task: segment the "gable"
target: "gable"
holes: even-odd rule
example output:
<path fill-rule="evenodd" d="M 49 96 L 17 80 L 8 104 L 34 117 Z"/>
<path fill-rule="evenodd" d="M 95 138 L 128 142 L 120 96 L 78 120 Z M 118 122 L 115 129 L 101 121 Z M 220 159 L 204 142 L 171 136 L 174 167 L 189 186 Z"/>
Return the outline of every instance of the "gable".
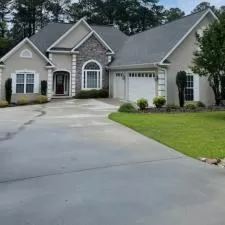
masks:
<path fill-rule="evenodd" d="M 72 48 L 80 42 L 84 37 L 90 33 L 90 29 L 85 24 L 81 22 L 82 23 L 79 23 L 77 27 L 71 31 L 68 35 L 59 42 L 55 47 L 64 48 Z"/>
<path fill-rule="evenodd" d="M 15 58 L 15 57 L 19 60 L 23 60 L 27 62 L 27 61 L 32 62 L 30 61 L 35 62 L 35 60 L 40 60 L 44 62 L 49 67 L 54 67 L 54 65 L 38 48 L 27 38 L 26 38 L 23 40 L 12 49 L 5 55 L 0 59 L 2 62 L 6 63 L 13 58 Z"/>
<path fill-rule="evenodd" d="M 96 53 L 92 51 L 94 50 L 95 51 L 99 51 L 107 53 L 108 52 L 108 48 L 107 48 L 93 35 L 92 35 L 83 43 L 82 44 L 82 45 L 77 48 L 77 51 L 82 52 L 92 52 L 90 53 L 94 54 Z"/>

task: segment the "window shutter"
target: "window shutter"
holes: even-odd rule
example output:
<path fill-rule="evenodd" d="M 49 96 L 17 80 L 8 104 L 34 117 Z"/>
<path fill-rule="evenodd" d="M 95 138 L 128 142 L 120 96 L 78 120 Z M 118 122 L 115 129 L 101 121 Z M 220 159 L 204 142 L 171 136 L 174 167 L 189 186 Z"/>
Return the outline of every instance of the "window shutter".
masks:
<path fill-rule="evenodd" d="M 200 96 L 199 87 L 200 89 L 199 81 L 200 77 L 199 79 L 199 75 L 195 74 L 194 75 L 194 101 L 200 101 Z"/>
<path fill-rule="evenodd" d="M 12 81 L 12 94 L 16 94 L 16 73 L 12 73 L 11 75 Z"/>
<path fill-rule="evenodd" d="M 34 75 L 34 93 L 38 93 L 37 94 L 39 93 L 40 83 L 39 78 L 39 74 L 37 73 L 35 74 Z"/>

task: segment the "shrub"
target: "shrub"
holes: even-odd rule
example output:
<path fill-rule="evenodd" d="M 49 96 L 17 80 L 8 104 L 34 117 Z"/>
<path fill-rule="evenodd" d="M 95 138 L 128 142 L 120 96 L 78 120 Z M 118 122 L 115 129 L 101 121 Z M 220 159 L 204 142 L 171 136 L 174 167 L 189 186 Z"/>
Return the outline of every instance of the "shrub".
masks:
<path fill-rule="evenodd" d="M 189 103 L 185 105 L 185 108 L 191 110 L 195 110 L 197 108 L 196 104 L 192 103 Z"/>
<path fill-rule="evenodd" d="M 48 95 L 47 94 L 47 85 L 48 87 L 47 82 L 46 80 L 42 80 L 41 83 L 41 94 L 44 96 Z"/>
<path fill-rule="evenodd" d="M 18 105 L 26 105 L 30 102 L 29 101 L 28 97 L 24 96 L 23 96 L 19 98 L 17 102 Z"/>
<path fill-rule="evenodd" d="M 205 108 L 206 107 L 204 103 L 200 101 L 199 100 L 196 104 L 197 107 L 201 108 Z"/>
<path fill-rule="evenodd" d="M 43 104 L 48 102 L 48 97 L 43 95 L 39 95 L 37 98 L 36 102 L 39 104 Z"/>
<path fill-rule="evenodd" d="M 177 73 L 176 79 L 176 83 L 178 88 L 179 96 L 179 101 L 180 107 L 183 107 L 184 106 L 185 96 L 185 90 L 187 83 L 186 84 L 187 77 L 187 73 L 185 71 L 181 71 Z"/>
<path fill-rule="evenodd" d="M 109 91 L 106 89 L 100 89 L 98 92 L 99 98 L 108 98 L 109 96 Z"/>
<path fill-rule="evenodd" d="M 3 100 L 0 100 L 0 108 L 3 108 L 8 106 L 9 105 L 7 101 Z"/>
<path fill-rule="evenodd" d="M 133 104 L 129 103 L 125 103 L 121 105 L 118 111 L 120 112 L 133 113 L 137 112 L 137 110 L 135 106 Z"/>
<path fill-rule="evenodd" d="M 144 110 L 148 107 L 149 103 L 148 105 L 148 100 L 144 98 L 142 98 L 137 101 L 137 106 L 138 106 L 140 110 Z"/>
<path fill-rule="evenodd" d="M 167 109 L 178 109 L 181 108 L 177 105 L 173 104 L 169 104 L 165 107 L 167 107 Z"/>
<path fill-rule="evenodd" d="M 79 99 L 83 99 L 98 98 L 107 98 L 109 95 L 109 93 L 107 89 L 102 89 L 98 90 L 94 89 L 92 90 L 83 90 L 76 94 L 75 98 Z"/>
<path fill-rule="evenodd" d="M 166 101 L 166 99 L 164 97 L 160 96 L 156 97 L 153 99 L 153 104 L 158 108 L 160 108 L 165 105 Z"/>
<path fill-rule="evenodd" d="M 10 78 L 6 80 L 5 85 L 5 91 L 6 101 L 10 104 L 11 103 L 12 91 L 12 79 Z"/>

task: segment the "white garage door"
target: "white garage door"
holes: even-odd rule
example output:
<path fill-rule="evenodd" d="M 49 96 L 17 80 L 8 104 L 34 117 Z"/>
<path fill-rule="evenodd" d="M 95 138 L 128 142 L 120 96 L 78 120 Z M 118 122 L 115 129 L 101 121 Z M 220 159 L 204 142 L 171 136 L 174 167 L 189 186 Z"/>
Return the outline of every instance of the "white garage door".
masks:
<path fill-rule="evenodd" d="M 135 102 L 139 99 L 141 98 L 145 98 L 149 101 L 149 105 L 152 106 L 153 104 L 153 100 L 156 95 L 156 89 L 155 74 L 153 73 L 140 73 L 134 72 L 136 73 L 129 73 L 129 100 Z"/>
<path fill-rule="evenodd" d="M 123 73 L 116 73 L 114 76 L 114 98 L 125 99 L 125 81 L 123 77 Z"/>

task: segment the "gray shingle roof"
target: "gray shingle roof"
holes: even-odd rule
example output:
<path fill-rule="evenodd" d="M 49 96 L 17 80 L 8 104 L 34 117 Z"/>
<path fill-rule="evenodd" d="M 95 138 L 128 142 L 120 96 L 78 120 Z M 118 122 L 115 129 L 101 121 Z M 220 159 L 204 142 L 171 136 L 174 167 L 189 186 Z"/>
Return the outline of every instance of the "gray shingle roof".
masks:
<path fill-rule="evenodd" d="M 30 39 L 44 54 L 48 48 L 59 38 L 74 25 L 72 24 L 53 23 L 48 25 L 31 37 Z M 116 52 L 120 49 L 127 38 L 127 36 L 119 30 L 112 26 L 102 26 L 94 25 L 92 26 L 91 26 L 103 39 L 112 49 Z M 70 46 L 73 47 L 75 46 Z"/>
<path fill-rule="evenodd" d="M 196 13 L 157 27 L 135 35 L 129 37 L 125 42 L 121 50 L 117 54 L 115 59 L 110 66 L 111 67 L 123 66 L 136 64 L 155 63 L 160 62 L 168 53 L 181 39 L 198 20 L 203 16 L 206 11 L 201 11 L 203 12 Z"/>

